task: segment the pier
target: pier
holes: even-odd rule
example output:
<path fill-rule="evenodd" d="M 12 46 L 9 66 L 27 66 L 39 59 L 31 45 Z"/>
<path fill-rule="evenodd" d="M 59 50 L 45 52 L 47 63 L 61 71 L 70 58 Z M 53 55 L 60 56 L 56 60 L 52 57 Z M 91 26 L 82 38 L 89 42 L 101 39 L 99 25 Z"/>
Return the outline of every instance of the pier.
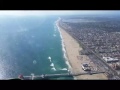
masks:
<path fill-rule="evenodd" d="M 73 74 L 68 73 L 58 74 L 45 74 L 39 75 L 33 76 L 35 75 L 29 76 L 24 76 L 25 79 L 33 79 L 31 80 L 38 79 L 48 79 L 53 78 L 66 77 L 78 76 L 83 75 L 90 75 L 95 74 L 104 73 L 106 72 L 85 72 L 81 73 L 77 73 Z"/>
<path fill-rule="evenodd" d="M 95 72 L 91 71 L 93 72 L 88 72 L 78 73 L 72 74 L 68 73 L 58 74 L 48 74 L 36 75 L 32 74 L 31 76 L 22 76 L 25 78 L 22 80 L 38 80 L 47 79 L 45 80 L 52 78 L 66 77 L 78 76 L 83 75 L 90 75 L 95 74 L 104 73 L 106 72 Z M 15 78 L 9 78 L 11 79 L 6 79 L 8 80 L 13 79 Z"/>

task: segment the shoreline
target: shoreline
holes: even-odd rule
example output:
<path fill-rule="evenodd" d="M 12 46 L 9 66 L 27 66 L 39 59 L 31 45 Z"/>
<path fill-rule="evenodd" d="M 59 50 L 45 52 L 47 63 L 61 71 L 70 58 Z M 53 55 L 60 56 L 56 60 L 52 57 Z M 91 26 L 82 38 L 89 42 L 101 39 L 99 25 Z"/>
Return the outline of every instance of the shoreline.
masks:
<path fill-rule="evenodd" d="M 69 72 L 73 74 L 72 70 L 73 72 L 72 67 L 72 66 L 69 61 L 69 58 L 67 53 L 66 48 L 64 41 L 64 40 L 61 33 L 60 28 L 58 25 L 58 21 L 55 22 L 60 35 L 62 47 L 63 53 L 65 60 L 66 65 L 67 64 Z M 73 79 L 76 80 L 76 78 L 77 77 L 73 76 Z M 64 49 L 64 50 L 63 51 L 63 49 Z"/>
<path fill-rule="evenodd" d="M 68 69 L 70 70 L 72 74 L 79 73 L 80 73 L 84 72 L 81 67 L 82 63 L 90 61 L 89 62 L 91 61 L 87 59 L 89 59 L 88 56 L 84 55 L 79 55 L 79 51 L 82 50 L 82 49 L 77 41 L 70 35 L 64 30 L 60 27 L 58 23 L 59 23 L 59 21 L 60 17 L 56 22 L 56 27 L 57 25 L 58 31 L 59 31 L 61 36 L 62 42 L 64 45 L 63 44 L 62 48 L 65 48 L 66 52 L 65 54 L 66 54 L 67 59 L 66 59 L 71 67 L 71 68 Z M 75 80 L 76 79 L 107 79 L 107 77 L 103 74 L 97 74 L 95 75 L 85 75 L 77 76 L 73 76 Z M 83 58 L 79 60 L 78 61 L 78 57 Z"/>

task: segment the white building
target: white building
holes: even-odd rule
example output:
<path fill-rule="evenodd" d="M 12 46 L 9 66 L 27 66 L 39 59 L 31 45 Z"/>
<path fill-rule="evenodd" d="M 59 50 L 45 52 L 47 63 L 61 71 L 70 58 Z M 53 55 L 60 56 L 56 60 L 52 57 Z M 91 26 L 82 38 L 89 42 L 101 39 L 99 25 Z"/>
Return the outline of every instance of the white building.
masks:
<path fill-rule="evenodd" d="M 107 63 L 114 62 L 118 62 L 120 60 L 116 58 L 107 57 L 103 57 L 103 58 Z"/>

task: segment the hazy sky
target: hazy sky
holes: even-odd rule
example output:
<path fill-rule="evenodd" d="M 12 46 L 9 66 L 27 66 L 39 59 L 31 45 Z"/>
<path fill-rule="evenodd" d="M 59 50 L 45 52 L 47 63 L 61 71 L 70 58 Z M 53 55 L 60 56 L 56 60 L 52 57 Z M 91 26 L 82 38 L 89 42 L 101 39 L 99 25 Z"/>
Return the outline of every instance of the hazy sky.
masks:
<path fill-rule="evenodd" d="M 100 10 L 102 11 L 98 10 L 99 11 L 93 10 L 67 10 L 69 11 L 65 10 L 61 11 L 63 10 L 16 10 L 18 11 L 12 10 L 7 10 L 9 11 L 6 10 L 4 11 L 0 11 L 0 15 L 15 15 L 19 16 L 30 15 L 64 15 L 79 14 L 99 14 L 103 13 L 101 14 L 109 13 L 113 13 L 111 14 L 116 13 L 118 13 L 119 12 L 120 14 L 120 11 L 112 11 Z"/>

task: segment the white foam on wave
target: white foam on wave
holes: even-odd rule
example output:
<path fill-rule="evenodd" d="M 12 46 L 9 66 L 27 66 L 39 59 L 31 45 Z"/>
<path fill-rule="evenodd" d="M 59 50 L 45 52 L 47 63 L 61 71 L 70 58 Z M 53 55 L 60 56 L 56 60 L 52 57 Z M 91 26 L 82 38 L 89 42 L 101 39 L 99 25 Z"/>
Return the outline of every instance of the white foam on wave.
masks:
<path fill-rule="evenodd" d="M 63 52 L 67 53 L 66 52 L 64 42 L 62 40 L 62 48 Z"/>
<path fill-rule="evenodd" d="M 51 69 L 55 71 L 56 71 L 56 69 L 54 65 L 54 63 L 50 63 L 52 64 L 49 66 L 53 67 Z"/>
<path fill-rule="evenodd" d="M 60 69 L 63 70 L 67 70 L 67 68 L 62 68 L 64 69 Z"/>
<path fill-rule="evenodd" d="M 54 64 L 52 62 L 50 66 L 54 67 Z"/>
<path fill-rule="evenodd" d="M 51 59 L 50 55 L 48 58 L 49 59 Z"/>
<path fill-rule="evenodd" d="M 66 61 L 67 66 L 68 64 L 69 70 L 71 68 L 70 64 L 69 64 L 67 56 L 65 47 L 64 42 L 60 29 L 57 24 L 57 20 L 56 23 L 56 25 L 58 30 L 60 34 L 62 47 L 63 55 Z"/>
<path fill-rule="evenodd" d="M 70 69 L 71 68 L 72 68 L 68 61 L 66 59 L 66 63 Z"/>
<path fill-rule="evenodd" d="M 54 67 L 50 69 L 52 69 L 52 70 L 56 71 L 55 67 Z"/>
<path fill-rule="evenodd" d="M 51 57 L 49 55 L 48 59 L 50 60 L 51 63 Z"/>

